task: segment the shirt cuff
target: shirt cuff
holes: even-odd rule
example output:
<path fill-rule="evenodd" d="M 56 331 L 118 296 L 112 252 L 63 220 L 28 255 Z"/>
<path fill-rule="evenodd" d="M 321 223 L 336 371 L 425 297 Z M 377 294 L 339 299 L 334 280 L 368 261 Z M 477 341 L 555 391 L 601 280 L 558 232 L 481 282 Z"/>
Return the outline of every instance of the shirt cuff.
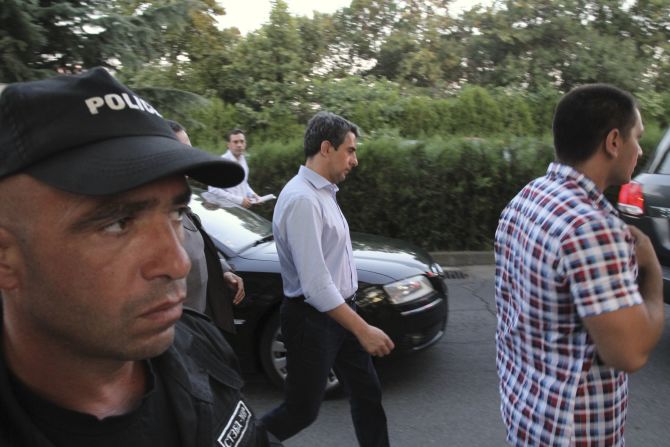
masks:
<path fill-rule="evenodd" d="M 332 284 L 314 293 L 305 293 L 305 302 L 313 307 L 320 312 L 327 312 L 334 309 L 344 303 L 344 300 L 341 294 L 334 284 Z"/>

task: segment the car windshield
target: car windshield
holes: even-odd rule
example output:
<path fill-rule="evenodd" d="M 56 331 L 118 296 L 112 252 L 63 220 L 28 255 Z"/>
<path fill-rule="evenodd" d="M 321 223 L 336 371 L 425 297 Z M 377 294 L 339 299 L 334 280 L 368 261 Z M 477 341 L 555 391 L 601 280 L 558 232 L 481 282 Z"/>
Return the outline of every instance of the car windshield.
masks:
<path fill-rule="evenodd" d="M 651 165 L 656 164 L 655 171 L 652 173 L 661 174 L 670 174 L 670 150 L 668 150 L 670 143 L 670 129 L 665 134 L 660 142 L 657 147 L 653 157 L 650 159 Z M 654 168 L 652 165 L 652 169 Z"/>
<path fill-rule="evenodd" d="M 260 240 L 266 240 L 272 236 L 271 222 L 249 210 L 232 203 L 223 202 L 215 204 L 206 201 L 202 196 L 202 190 L 193 187 L 193 194 L 189 204 L 193 212 L 199 216 L 206 231 L 228 249 L 233 252 L 238 253 L 244 249 L 255 244 Z"/>

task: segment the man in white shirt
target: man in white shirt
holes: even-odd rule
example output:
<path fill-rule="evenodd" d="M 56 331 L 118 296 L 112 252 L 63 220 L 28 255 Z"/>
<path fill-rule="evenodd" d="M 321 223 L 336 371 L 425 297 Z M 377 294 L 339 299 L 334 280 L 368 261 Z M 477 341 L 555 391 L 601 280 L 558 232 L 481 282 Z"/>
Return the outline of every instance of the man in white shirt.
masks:
<path fill-rule="evenodd" d="M 236 128 L 229 132 L 228 137 L 228 151 L 221 157 L 236 162 L 244 169 L 244 180 L 236 186 L 229 188 L 208 187 L 208 191 L 218 199 L 225 199 L 249 209 L 253 204 L 258 203 L 259 197 L 250 186 L 248 182 L 249 169 L 245 158 L 246 146 L 246 139 L 243 131 Z"/>
<path fill-rule="evenodd" d="M 356 312 L 355 296 L 358 286 L 357 274 L 348 224 L 336 201 L 337 186 L 358 164 L 356 153 L 358 127 L 336 114 L 321 111 L 309 121 L 304 140 L 306 162 L 295 177 L 286 184 L 279 196 L 273 218 L 273 232 L 277 246 L 285 297 L 281 307 L 281 329 L 287 351 L 287 375 L 284 402 L 262 417 L 262 425 L 281 441 L 291 437 L 316 420 L 323 397 L 328 373 L 333 368 L 350 398 L 351 413 L 359 445 L 363 447 L 387 447 L 389 443 L 386 418 L 381 399 L 381 387 L 370 356 L 386 356 L 394 347 L 392 340 L 381 330 L 368 324 Z"/>

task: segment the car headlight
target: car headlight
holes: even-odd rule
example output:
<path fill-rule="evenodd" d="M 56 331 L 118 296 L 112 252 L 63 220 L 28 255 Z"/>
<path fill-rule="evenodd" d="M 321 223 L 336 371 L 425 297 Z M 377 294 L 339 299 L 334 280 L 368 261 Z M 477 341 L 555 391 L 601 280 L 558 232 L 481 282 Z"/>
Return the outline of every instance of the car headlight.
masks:
<path fill-rule="evenodd" d="M 418 275 L 403 280 L 388 284 L 383 287 L 389 297 L 390 301 L 394 304 L 401 304 L 413 301 L 419 299 L 428 295 L 435 290 L 429 280 L 424 275 Z"/>
<path fill-rule="evenodd" d="M 386 293 L 380 287 L 376 286 L 371 286 L 373 287 L 368 287 L 357 293 L 356 302 L 357 306 L 362 307 L 366 307 L 386 300 Z"/>

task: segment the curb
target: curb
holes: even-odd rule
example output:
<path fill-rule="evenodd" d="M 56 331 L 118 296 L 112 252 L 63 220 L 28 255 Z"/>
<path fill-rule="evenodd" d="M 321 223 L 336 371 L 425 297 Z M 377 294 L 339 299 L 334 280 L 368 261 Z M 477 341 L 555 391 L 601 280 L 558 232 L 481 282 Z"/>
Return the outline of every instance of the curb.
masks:
<path fill-rule="evenodd" d="M 449 267 L 472 265 L 491 265 L 495 263 L 494 255 L 493 251 L 440 251 L 436 252 L 430 252 L 430 254 L 439 265 Z"/>

